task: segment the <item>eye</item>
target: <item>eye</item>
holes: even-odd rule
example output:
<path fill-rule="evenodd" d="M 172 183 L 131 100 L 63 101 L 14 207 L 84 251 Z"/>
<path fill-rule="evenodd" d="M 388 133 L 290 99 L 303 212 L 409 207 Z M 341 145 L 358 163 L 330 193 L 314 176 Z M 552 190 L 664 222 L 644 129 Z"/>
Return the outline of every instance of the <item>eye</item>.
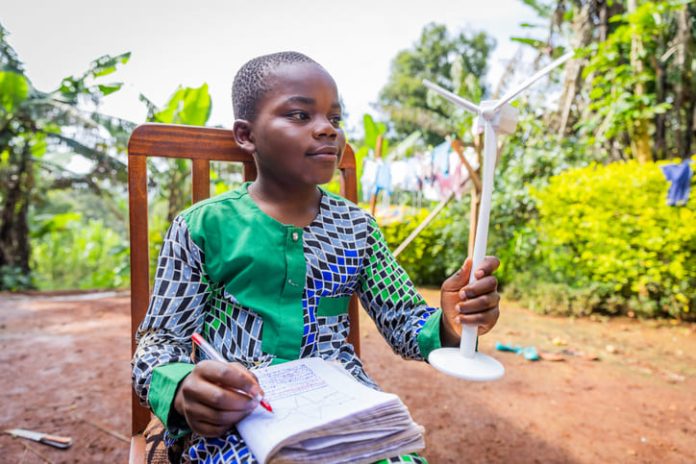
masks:
<path fill-rule="evenodd" d="M 333 115 L 329 117 L 329 119 L 331 123 L 334 127 L 340 127 L 341 123 L 343 120 L 342 115 Z"/>
<path fill-rule="evenodd" d="M 294 120 L 299 121 L 306 121 L 310 119 L 309 115 L 307 112 L 301 111 L 294 111 L 292 112 L 287 114 L 287 117 Z"/>

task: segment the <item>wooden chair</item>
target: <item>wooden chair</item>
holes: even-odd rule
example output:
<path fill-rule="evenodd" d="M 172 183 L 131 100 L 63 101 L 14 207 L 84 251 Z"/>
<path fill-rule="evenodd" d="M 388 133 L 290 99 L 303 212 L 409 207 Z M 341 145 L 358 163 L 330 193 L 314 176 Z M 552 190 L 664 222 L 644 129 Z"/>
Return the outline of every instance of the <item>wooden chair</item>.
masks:
<path fill-rule="evenodd" d="M 149 123 L 138 126 L 131 135 L 128 146 L 128 171 L 131 261 L 131 350 L 135 351 L 135 332 L 145 315 L 150 298 L 149 275 L 147 171 L 146 162 L 148 157 L 158 157 L 188 159 L 192 161 L 192 195 L 194 203 L 210 197 L 210 161 L 243 163 L 244 181 L 256 179 L 256 168 L 252 157 L 244 152 L 237 146 L 231 130 L 175 125 Z M 145 442 L 143 432 L 151 417 L 150 410 L 140 405 L 134 391 L 132 401 L 132 435 L 130 457 L 130 463 L 142 463 L 145 459 Z M 357 184 L 354 151 L 347 145 L 339 168 L 341 175 L 341 195 L 353 202 L 357 202 Z M 349 306 L 349 317 L 352 322 L 349 340 L 360 355 L 359 335 L 358 302 L 354 294 Z"/>

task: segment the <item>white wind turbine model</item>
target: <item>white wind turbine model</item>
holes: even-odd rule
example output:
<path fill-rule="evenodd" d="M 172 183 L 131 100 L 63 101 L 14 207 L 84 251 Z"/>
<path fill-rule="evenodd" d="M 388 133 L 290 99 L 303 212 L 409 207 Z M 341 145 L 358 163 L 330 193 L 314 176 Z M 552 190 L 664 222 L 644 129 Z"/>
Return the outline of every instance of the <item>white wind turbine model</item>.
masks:
<path fill-rule="evenodd" d="M 425 86 L 455 104 L 478 116 L 477 121 L 478 131 L 483 127 L 484 137 L 484 153 L 481 201 L 475 239 L 472 270 L 469 283 L 475 282 L 474 271 L 478 268 L 486 254 L 492 193 L 497 152 L 496 134 L 510 134 L 514 132 L 517 121 L 517 110 L 508 103 L 535 82 L 568 60 L 573 56 L 573 52 L 569 52 L 542 69 L 526 80 L 499 100 L 486 100 L 477 105 L 426 80 L 423 81 Z M 495 380 L 503 376 L 505 370 L 501 363 L 491 357 L 476 351 L 477 326 L 463 325 L 460 348 L 443 348 L 432 351 L 427 361 L 435 368 L 450 375 L 468 380 L 479 381 Z"/>

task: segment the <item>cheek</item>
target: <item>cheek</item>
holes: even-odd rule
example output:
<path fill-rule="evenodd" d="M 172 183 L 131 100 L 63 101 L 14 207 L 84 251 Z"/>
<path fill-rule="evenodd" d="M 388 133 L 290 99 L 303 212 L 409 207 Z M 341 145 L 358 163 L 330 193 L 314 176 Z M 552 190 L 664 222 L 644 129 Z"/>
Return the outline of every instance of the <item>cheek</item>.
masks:
<path fill-rule="evenodd" d="M 295 125 L 278 123 L 271 126 L 267 132 L 269 139 L 274 146 L 287 149 L 293 147 L 303 147 L 309 136 L 304 128 Z"/>
<path fill-rule="evenodd" d="M 292 136 L 289 130 L 276 124 L 267 126 L 265 130 L 257 132 L 256 137 L 256 146 L 257 152 L 273 155 L 285 152 L 291 145 Z"/>

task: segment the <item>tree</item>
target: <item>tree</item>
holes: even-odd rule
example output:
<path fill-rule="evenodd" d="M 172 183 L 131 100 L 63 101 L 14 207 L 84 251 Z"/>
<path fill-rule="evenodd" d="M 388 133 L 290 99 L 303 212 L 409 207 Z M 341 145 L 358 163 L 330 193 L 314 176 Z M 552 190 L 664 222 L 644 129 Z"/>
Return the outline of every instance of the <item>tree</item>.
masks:
<path fill-rule="evenodd" d="M 650 136 L 656 133 L 656 123 L 661 115 L 672 108 L 658 82 L 659 66 L 654 57 L 663 55 L 666 38 L 670 33 L 670 18 L 674 6 L 673 2 L 645 2 L 640 5 L 634 0 L 627 0 L 624 13 L 614 16 L 611 20 L 615 27 L 604 41 L 592 43 L 585 51 L 590 56 L 583 75 L 587 78 L 586 95 L 589 99 L 586 119 L 578 125 L 581 134 L 588 136 L 593 145 L 601 149 L 606 149 L 617 142 L 623 158 L 634 158 L 641 162 L 653 161 L 657 154 Z"/>
<path fill-rule="evenodd" d="M 452 133 L 461 133 L 463 128 L 470 119 L 463 111 L 440 98 L 433 98 L 422 84 L 422 79 L 427 79 L 477 102 L 483 91 L 479 83 L 486 71 L 488 56 L 495 44 L 494 40 L 482 32 L 460 32 L 452 35 L 444 25 L 432 23 L 425 26 L 420 37 L 412 47 L 398 53 L 392 63 L 390 76 L 388 82 L 381 90 L 378 105 L 389 117 L 397 138 L 403 138 L 417 130 L 421 130 L 427 143 L 436 144 L 445 136 Z"/>
<path fill-rule="evenodd" d="M 694 132 L 696 75 L 694 56 L 696 2 L 688 0 L 647 1 L 643 0 L 522 0 L 548 22 L 548 37 L 540 39 L 515 38 L 521 42 L 536 48 L 540 55 L 557 54 L 569 45 L 579 52 L 575 60 L 567 64 L 565 82 L 558 113 L 547 112 L 548 136 L 559 135 L 577 139 L 579 149 L 593 152 L 592 157 L 610 160 L 635 158 L 640 161 L 690 156 Z"/>
<path fill-rule="evenodd" d="M 108 189 L 118 188 L 118 182 L 125 182 L 126 170 L 121 154 L 132 125 L 126 121 L 100 114 L 97 110 L 100 99 L 120 89 L 121 83 L 103 83 L 101 78 L 114 72 L 118 65 L 128 62 L 130 53 L 117 56 L 104 56 L 94 61 L 82 75 L 65 77 L 58 88 L 50 92 L 43 92 L 33 87 L 16 53 L 6 40 L 7 31 L 0 25 L 0 275 L 0 289 L 8 286 L 7 279 L 20 280 L 22 285 L 30 285 L 30 262 L 29 219 L 30 207 L 41 201 L 41 196 L 47 189 L 80 186 L 90 188 L 109 201 Z M 64 167 L 67 163 L 54 160 L 81 156 L 90 168 L 86 174 L 77 174 Z"/>

